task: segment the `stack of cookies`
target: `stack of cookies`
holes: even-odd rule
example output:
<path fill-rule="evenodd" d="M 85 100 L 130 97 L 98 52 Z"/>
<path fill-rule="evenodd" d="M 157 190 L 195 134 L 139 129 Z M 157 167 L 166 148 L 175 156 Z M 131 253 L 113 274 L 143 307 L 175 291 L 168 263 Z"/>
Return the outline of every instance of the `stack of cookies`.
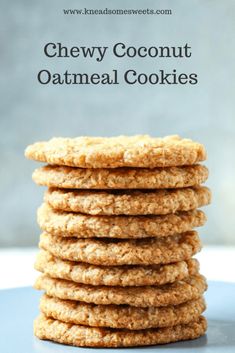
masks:
<path fill-rule="evenodd" d="M 111 138 L 80 137 L 76 138 L 54 138 L 47 142 L 39 142 L 29 146 L 26 150 L 26 157 L 49 164 L 34 171 L 33 180 L 38 184 L 48 187 L 42 204 L 38 211 L 38 222 L 42 232 L 39 245 L 40 249 L 35 266 L 42 274 L 36 281 L 35 288 L 44 291 L 40 304 L 41 315 L 35 320 L 34 330 L 37 337 L 77 346 L 104 347 L 119 347 L 153 345 L 192 339 L 202 336 L 206 330 L 206 319 L 201 315 L 205 309 L 203 294 L 207 287 L 205 278 L 200 274 L 198 261 L 192 257 L 201 249 L 200 238 L 194 228 L 204 225 L 206 219 L 205 215 L 199 208 L 210 203 L 211 195 L 209 189 L 201 185 L 208 178 L 208 169 L 198 163 L 206 159 L 206 153 L 203 145 L 177 136 L 170 136 L 163 138 L 152 138 L 146 135 L 130 137 L 122 136 Z"/>

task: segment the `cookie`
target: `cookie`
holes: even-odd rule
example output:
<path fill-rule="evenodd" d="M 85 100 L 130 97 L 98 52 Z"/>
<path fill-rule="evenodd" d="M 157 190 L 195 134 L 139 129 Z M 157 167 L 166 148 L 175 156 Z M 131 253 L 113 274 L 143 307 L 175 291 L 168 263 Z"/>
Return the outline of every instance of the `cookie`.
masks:
<path fill-rule="evenodd" d="M 211 199 L 211 195 L 210 190 L 206 187 L 193 187 L 195 188 L 173 189 L 169 189 L 150 191 L 135 191 L 131 190 L 123 191 L 112 190 L 103 191 L 73 190 L 50 188 L 46 191 L 44 200 L 52 207 L 59 210 L 71 212 L 79 212 L 92 215 L 163 215 L 180 211 L 187 211 L 209 204 Z"/>
<path fill-rule="evenodd" d="M 163 237 L 185 232 L 197 227 L 204 225 L 206 221 L 206 215 L 200 210 L 195 210 L 160 216 L 95 216 L 73 213 L 64 212 L 55 210 L 45 203 L 38 209 L 37 218 L 40 228 L 46 232 L 59 236 L 64 237 L 91 238 L 95 237 L 100 238 L 106 237 L 109 238 L 135 238 L 158 237 Z"/>
<path fill-rule="evenodd" d="M 177 188 L 188 187 L 202 184 L 208 177 L 208 170 L 205 166 L 199 165 L 179 167 L 157 168 L 153 169 L 133 168 L 94 169 L 74 168 L 72 167 L 49 165 L 36 169 L 33 174 L 33 180 L 39 185 L 50 187 L 81 189 L 150 189 Z"/>
<path fill-rule="evenodd" d="M 174 166 L 189 165 L 195 164 L 206 159 L 206 152 L 203 145 L 188 139 L 184 139 L 176 135 L 159 138 L 154 138 L 147 135 L 139 135 L 135 136 L 99 137 L 56 138 L 53 138 L 46 142 L 38 142 L 27 147 L 25 154 L 27 158 L 42 162 L 47 162 L 48 164 L 63 165 L 86 168 L 105 168 L 128 167 L 139 167 L 148 168 Z"/>
<path fill-rule="evenodd" d="M 62 259 L 90 263 L 88 264 L 113 266 L 118 265 L 141 265 L 164 264 L 185 260 L 190 258 L 201 249 L 201 244 L 197 232 L 193 231 L 189 231 L 175 236 L 160 238 L 150 238 L 130 240 L 116 239 L 87 239 L 65 238 L 54 236 L 48 233 L 42 233 L 40 237 L 39 247 L 48 251 L 55 256 Z"/>
<path fill-rule="evenodd" d="M 206 308 L 205 302 L 202 297 L 196 300 L 190 301 L 176 306 L 140 308 L 124 305 L 103 305 L 89 304 L 76 301 L 67 300 L 63 300 L 45 295 L 43 295 L 40 301 L 40 311 L 47 316 L 60 321 L 75 324 L 97 327 L 122 328 L 132 330 L 174 326 L 180 324 L 185 324 L 198 319 L 198 318 Z"/>
<path fill-rule="evenodd" d="M 207 323 L 205 318 L 201 316 L 196 320 L 184 325 L 177 325 L 172 327 L 141 330 L 114 329 L 91 327 L 66 323 L 46 317 L 46 316 L 42 314 L 34 321 L 34 333 L 39 339 L 50 340 L 64 344 L 83 347 L 121 347 L 144 346 L 162 344 L 197 338 L 205 334 L 207 327 Z"/>
<path fill-rule="evenodd" d="M 39 290 L 43 290 L 50 296 L 68 300 L 75 300 L 88 303 L 107 305 L 111 304 L 120 305 L 125 304 L 138 307 L 148 307 L 152 306 L 157 307 L 162 306 L 177 305 L 190 300 L 195 300 L 202 296 L 207 287 L 206 281 L 204 277 L 198 274 L 177 282 L 160 286 L 125 287 L 99 286 L 80 284 L 70 281 L 51 278 L 45 275 L 41 275 L 36 281 L 34 287 Z"/>
<path fill-rule="evenodd" d="M 199 262 L 195 259 L 190 259 L 187 261 L 181 261 L 165 265 L 139 266 L 132 266 L 128 265 L 124 266 L 98 266 L 75 262 L 62 260 L 53 256 L 49 252 L 41 251 L 36 258 L 35 269 L 51 277 L 63 279 L 85 284 L 97 285 L 120 286 L 135 286 L 158 285 L 175 282 L 195 274 L 199 272 Z"/>

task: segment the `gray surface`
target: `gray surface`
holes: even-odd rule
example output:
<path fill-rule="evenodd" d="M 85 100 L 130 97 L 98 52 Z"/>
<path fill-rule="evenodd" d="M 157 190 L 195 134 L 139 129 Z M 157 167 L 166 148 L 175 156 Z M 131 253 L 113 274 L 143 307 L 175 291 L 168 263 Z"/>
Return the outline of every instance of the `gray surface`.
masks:
<path fill-rule="evenodd" d="M 76 352 L 118 352 L 114 349 L 92 349 L 71 347 L 46 341 L 41 341 L 33 336 L 32 325 L 33 320 L 37 314 L 38 310 L 37 308 L 40 294 L 31 288 L 26 287 L 17 289 L 5 290 L 0 291 L 0 333 L 0 351 L 6 353 L 11 353 L 15 352 L 20 353 L 55 353 L 59 352 L 63 353 Z M 208 321 L 209 327 L 206 335 L 196 340 L 183 342 L 156 347 L 126 349 L 122 349 L 123 352 L 131 351 L 136 352 L 154 352 L 159 349 L 165 352 L 178 353 L 189 353 L 193 352 L 204 353 L 234 353 L 235 349 L 235 307 L 234 303 L 235 293 L 235 283 L 210 282 L 208 291 L 206 297 L 208 308 L 206 314 Z"/>
<path fill-rule="evenodd" d="M 213 190 L 213 205 L 207 210 L 209 222 L 202 232 L 205 243 L 235 244 L 233 232 L 235 227 L 234 206 L 234 187 L 235 164 L 234 81 L 235 71 L 234 60 L 235 4 L 234 0 L 211 0 L 145 1 L 123 1 L 105 0 L 101 2 L 93 1 L 63 1 L 49 2 L 45 0 L 40 1 L 14 0 L 1 0 L 1 65 L 0 156 L 1 163 L 0 174 L 0 198 L 5 201 L 0 203 L 1 226 L 0 235 L 0 246 L 35 245 L 38 240 L 35 211 L 42 199 L 42 189 L 31 183 L 31 173 L 37 165 L 24 159 L 23 150 L 31 142 L 47 139 L 53 136 L 104 135 L 147 133 L 154 135 L 165 135 L 175 133 L 198 140 L 206 145 L 209 156 L 208 165 L 211 172 L 209 183 Z M 121 72 L 132 67 L 139 71 L 150 72 L 163 68 L 167 70 L 176 69 L 183 72 L 198 72 L 200 83 L 195 86 L 169 86 L 165 87 L 153 86 L 138 86 L 132 87 L 125 85 L 105 87 L 93 86 L 43 86 L 37 83 L 36 74 L 42 67 L 61 72 L 67 68 L 71 71 L 109 71 L 116 67 Z M 192 58 L 178 62 L 172 59 L 164 60 L 139 59 L 133 60 L 118 60 L 108 56 L 102 63 L 73 59 L 56 60 L 44 58 L 43 45 L 49 41 L 60 41 L 68 45 L 85 45 L 98 44 L 109 45 L 118 41 L 136 45 L 179 45 L 189 43 L 192 47 Z M 98 7 L 144 7 L 155 8 L 157 3 L 157 8 L 172 8 L 173 16 L 63 16 L 62 8 Z"/>

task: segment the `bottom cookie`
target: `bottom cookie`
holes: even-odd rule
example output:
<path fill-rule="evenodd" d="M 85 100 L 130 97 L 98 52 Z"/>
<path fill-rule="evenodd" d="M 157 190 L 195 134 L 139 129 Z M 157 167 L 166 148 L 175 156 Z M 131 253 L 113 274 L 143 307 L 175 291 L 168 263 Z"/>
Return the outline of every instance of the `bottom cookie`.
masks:
<path fill-rule="evenodd" d="M 43 339 L 50 340 L 61 343 L 75 346 L 98 347 L 121 347 L 142 346 L 162 344 L 198 338 L 204 334 L 207 328 L 207 324 L 206 319 L 201 315 L 198 320 L 185 325 L 179 325 L 171 327 L 156 329 L 149 329 L 136 331 L 132 331 L 124 329 L 119 329 L 97 328 L 70 324 L 49 318 L 42 314 L 34 321 L 34 333 L 38 338 Z"/>

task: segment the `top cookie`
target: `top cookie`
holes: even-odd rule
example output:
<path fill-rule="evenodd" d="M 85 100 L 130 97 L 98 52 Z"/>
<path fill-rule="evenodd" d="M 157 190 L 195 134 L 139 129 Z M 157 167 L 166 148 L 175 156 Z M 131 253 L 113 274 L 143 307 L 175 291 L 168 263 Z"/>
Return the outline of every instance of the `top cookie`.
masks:
<path fill-rule="evenodd" d="M 42 162 L 46 162 L 50 164 L 62 165 L 85 168 L 105 168 L 128 167 L 136 167 L 149 168 L 173 166 L 193 165 L 206 159 L 206 152 L 203 145 L 188 139 L 183 139 L 176 135 L 168 136 L 161 138 L 154 138 L 147 135 L 139 135 L 135 136 L 101 137 L 54 138 L 46 142 L 38 142 L 27 147 L 25 154 L 27 158 Z"/>

